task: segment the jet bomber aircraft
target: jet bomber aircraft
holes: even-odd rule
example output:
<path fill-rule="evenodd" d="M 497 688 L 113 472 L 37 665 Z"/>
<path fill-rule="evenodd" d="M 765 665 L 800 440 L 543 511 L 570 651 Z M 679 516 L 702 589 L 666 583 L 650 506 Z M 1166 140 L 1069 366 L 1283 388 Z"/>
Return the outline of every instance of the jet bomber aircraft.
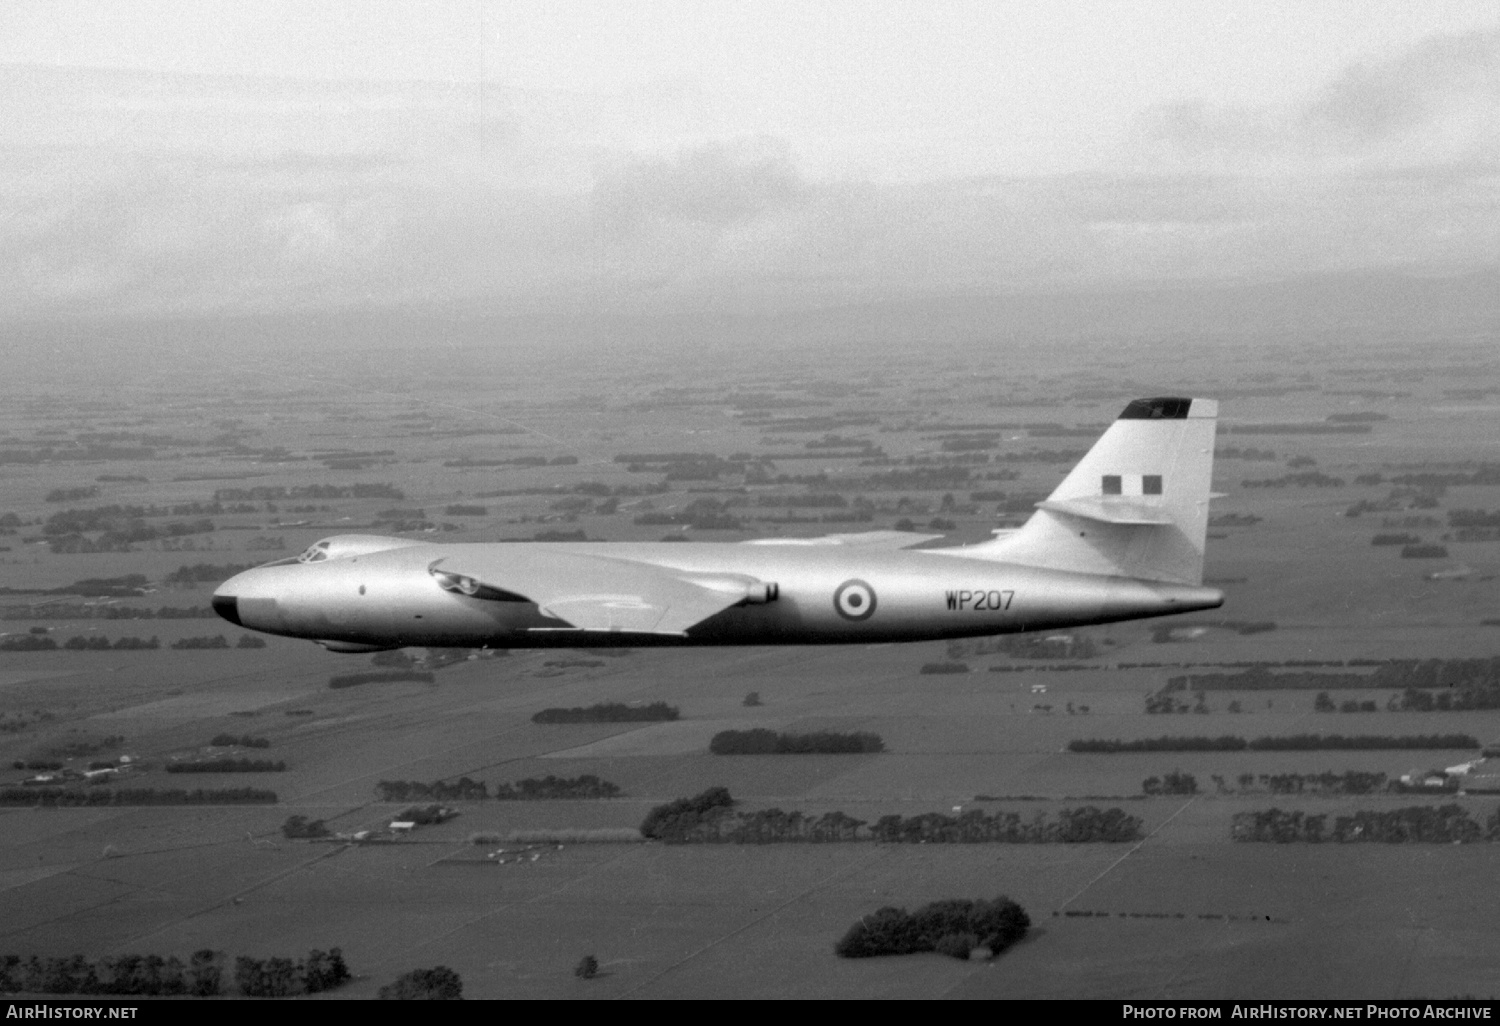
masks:
<path fill-rule="evenodd" d="M 311 640 L 335 652 L 363 653 L 406 646 L 500 648 L 861 643 L 934 640 L 1053 629 L 1219 608 L 1224 594 L 1201 585 L 1218 408 L 1214 400 L 1166 397 L 1134 400 L 1023 526 L 973 546 L 912 548 L 942 536 L 890 531 L 728 543 L 443 543 L 370 535 L 338 535 L 318 541 L 299 556 L 243 571 L 218 587 L 211 604 L 223 619 L 255 631 Z"/>

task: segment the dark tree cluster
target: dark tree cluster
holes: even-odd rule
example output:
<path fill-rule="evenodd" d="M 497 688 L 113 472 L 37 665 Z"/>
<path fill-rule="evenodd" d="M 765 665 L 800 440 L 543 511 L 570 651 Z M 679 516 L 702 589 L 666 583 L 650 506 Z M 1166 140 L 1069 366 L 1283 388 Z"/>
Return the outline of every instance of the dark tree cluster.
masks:
<path fill-rule="evenodd" d="M 1166 689 L 1217 690 L 1323 689 L 1332 690 L 1375 689 L 1446 689 L 1452 691 L 1493 689 L 1500 693 L 1500 657 L 1464 659 L 1390 660 L 1355 659 L 1348 662 L 1350 667 L 1372 667 L 1370 674 L 1309 672 L 1271 674 L 1271 666 L 1344 665 L 1333 661 L 1303 661 L 1283 663 L 1257 663 L 1236 674 L 1192 674 L 1169 678 Z"/>
<path fill-rule="evenodd" d="M 532 716 L 533 722 L 540 724 L 561 724 L 670 721 L 679 719 L 680 711 L 677 707 L 659 701 L 644 705 L 629 705 L 622 703 L 600 703 L 586 707 L 558 708 L 554 707 L 541 710 Z"/>
<path fill-rule="evenodd" d="M 1448 523 L 1450 527 L 1459 528 L 1500 528 L 1500 511 L 1492 511 L 1473 509 L 1455 509 L 1448 512 Z M 1500 483 L 1500 468 L 1495 468 L 1492 473 L 1496 483 Z"/>
<path fill-rule="evenodd" d="M 81 955 L 45 958 L 34 956 L 24 960 L 15 954 L 0 958 L 0 993 L 27 993 L 169 997 L 176 996 L 211 997 L 221 994 L 223 970 L 223 954 L 205 948 L 194 954 L 186 965 L 176 956 L 125 954 L 90 960 Z"/>
<path fill-rule="evenodd" d="M 640 826 L 641 835 L 649 839 L 666 839 L 688 830 L 714 815 L 717 810 L 731 809 L 735 802 L 725 787 L 712 787 L 693 797 L 680 799 L 655 807 L 650 811 Z"/>
<path fill-rule="evenodd" d="M 175 650 L 194 650 L 229 649 L 230 645 L 227 639 L 222 635 L 192 637 L 180 639 L 171 643 L 169 647 Z"/>
<path fill-rule="evenodd" d="M 457 815 L 456 811 L 443 805 L 434 803 L 422 806 L 413 806 L 402 810 L 393 816 L 393 820 L 410 822 L 419 825 L 433 825 L 440 824 Z"/>
<path fill-rule="evenodd" d="M 275 792 L 255 788 L 197 789 L 193 790 L 141 788 L 91 789 L 56 787 L 0 787 L 0 806 L 47 807 L 70 807 L 245 804 L 274 804 L 278 800 Z"/>
<path fill-rule="evenodd" d="M 324 819 L 310 820 L 301 815 L 293 815 L 286 820 L 281 828 L 282 835 L 289 839 L 311 839 L 331 836 L 331 832 L 326 825 Z"/>
<path fill-rule="evenodd" d="M 340 499 L 388 499 L 400 501 L 405 499 L 405 493 L 400 489 L 388 483 L 356 483 L 348 486 L 330 485 L 284 486 L 256 486 L 248 488 L 222 488 L 216 490 L 213 497 L 215 502 L 279 501 L 305 499 L 329 500 Z"/>
<path fill-rule="evenodd" d="M 439 966 L 429 969 L 418 969 L 405 973 L 392 983 L 379 989 L 378 998 L 382 1000 L 458 1000 L 462 998 L 462 984 L 460 975 L 446 966 Z"/>
<path fill-rule="evenodd" d="M 1268 488 L 1277 489 L 1289 487 L 1344 487 L 1346 483 L 1344 479 L 1327 475 L 1317 471 L 1306 471 L 1284 475 L 1278 478 L 1242 480 L 1242 488 Z"/>
<path fill-rule="evenodd" d="M 919 673 L 925 675 L 958 674 L 966 674 L 970 672 L 970 668 L 966 663 L 960 662 L 945 661 L 924 663 L 921 667 Z"/>
<path fill-rule="evenodd" d="M 1143 780 L 1143 792 L 1148 795 L 1186 795 L 1195 794 L 1199 791 L 1196 779 L 1192 775 L 1179 771 L 1172 771 L 1161 777 L 1153 776 Z"/>
<path fill-rule="evenodd" d="M 495 797 L 499 800 L 572 800 L 613 798 L 621 794 L 620 786 L 591 774 L 584 774 L 574 778 L 564 778 L 551 775 L 541 778 L 527 778 L 497 786 Z"/>
<path fill-rule="evenodd" d="M 484 800 L 490 797 L 487 784 L 465 776 L 456 781 L 435 781 L 431 782 L 407 781 L 379 781 L 376 786 L 381 801 L 394 802 L 419 801 L 433 799 L 441 801 L 458 800 Z"/>
<path fill-rule="evenodd" d="M 267 738 L 248 735 L 234 735 L 226 733 L 219 733 L 208 743 L 212 746 L 219 747 L 228 747 L 232 746 L 261 749 L 270 747 L 271 742 Z"/>
<path fill-rule="evenodd" d="M 435 679 L 434 673 L 423 671 L 368 671 L 333 676 L 329 680 L 329 687 L 335 689 L 347 688 L 372 683 L 384 683 L 408 681 L 427 683 L 433 683 Z"/>
<path fill-rule="evenodd" d="M 1163 737 L 1132 740 L 1092 739 L 1081 739 L 1070 741 L 1067 748 L 1070 752 L 1088 754 L 1106 754 L 1171 751 L 1243 751 L 1247 745 L 1244 738 L 1226 735 L 1214 738 L 1204 736 L 1190 737 Z"/>
<path fill-rule="evenodd" d="M 1379 707 L 1374 700 L 1346 700 L 1341 703 L 1335 703 L 1327 692 L 1321 692 L 1315 697 L 1314 710 L 1320 712 L 1369 713 L 1377 712 Z"/>
<path fill-rule="evenodd" d="M 1330 828 L 1327 814 L 1312 815 L 1275 809 L 1237 813 L 1232 819 L 1231 836 L 1234 841 L 1286 843 L 1346 843 L 1369 842 L 1392 843 L 1469 843 L 1500 840 L 1500 813 L 1491 816 L 1485 825 L 1476 822 L 1461 805 L 1450 804 L 1442 806 L 1416 806 L 1386 811 L 1361 810 L 1350 815 L 1336 817 Z"/>
<path fill-rule="evenodd" d="M 1017 903 L 1003 896 L 992 900 L 950 899 L 929 904 L 911 913 L 902 908 L 884 907 L 856 922 L 835 945 L 836 954 L 845 958 L 936 952 L 967 960 L 974 948 L 987 948 L 991 957 L 997 956 L 1024 937 L 1030 926 L 1030 918 Z"/>
<path fill-rule="evenodd" d="M 939 813 L 929 813 L 908 817 L 893 815 L 882 817 L 871 826 L 872 840 L 890 843 L 1116 843 L 1140 840 L 1143 821 L 1116 808 L 1106 809 L 1088 806 L 1060 811 L 1055 820 L 1040 811 L 1027 820 L 1018 813 L 999 811 L 992 813 L 974 809 L 956 816 Z"/>
<path fill-rule="evenodd" d="M 59 502 L 78 501 L 96 497 L 101 493 L 98 484 L 94 485 L 61 488 L 57 488 L 48 492 L 45 497 L 45 502 Z"/>
<path fill-rule="evenodd" d="M 240 994 L 249 997 L 283 997 L 321 992 L 335 988 L 352 978 L 339 949 L 335 947 L 326 952 L 315 949 L 310 951 L 306 959 L 294 961 L 287 958 L 273 957 L 263 960 L 240 955 L 235 961 L 235 982 Z"/>
<path fill-rule="evenodd" d="M 217 583 L 250 568 L 250 565 L 230 564 L 218 565 L 203 562 L 191 565 L 183 565 L 163 577 L 163 583 L 175 584 Z"/>
<path fill-rule="evenodd" d="M 1143 822 L 1116 809 L 1102 810 L 1092 807 L 1064 810 L 1054 819 L 1041 812 L 1026 820 L 1020 814 L 973 809 L 956 817 L 934 812 L 909 817 L 886 815 L 872 825 L 836 810 L 818 816 L 774 808 L 751 812 L 737 811 L 727 789 L 715 788 L 690 799 L 682 799 L 653 809 L 640 828 L 644 837 L 672 843 L 730 843 L 735 844 L 877 842 L 892 843 L 1069 843 L 1139 841 Z"/>
<path fill-rule="evenodd" d="M 1243 773 L 1236 778 L 1237 790 L 1244 793 L 1265 792 L 1276 794 L 1309 794 L 1316 795 L 1377 793 L 1389 789 L 1391 783 L 1384 772 L 1347 771 L 1341 774 L 1326 772 L 1315 774 L 1284 773 L 1278 774 L 1259 774 Z M 1221 776 L 1215 776 L 1214 780 L 1220 791 L 1227 792 L 1231 790 Z"/>
<path fill-rule="evenodd" d="M 149 639 L 143 639 L 136 636 L 123 636 L 112 642 L 104 636 L 87 637 L 83 636 L 74 636 L 62 644 L 62 649 L 76 651 L 156 650 L 161 647 L 159 639 L 154 635 Z"/>
<path fill-rule="evenodd" d="M 710 741 L 710 752 L 719 755 L 845 754 L 875 753 L 884 751 L 884 743 L 878 735 L 866 732 L 848 732 L 821 731 L 795 734 L 776 732 L 763 727 L 741 731 L 733 730 L 718 732 Z"/>
<path fill-rule="evenodd" d="M 212 618 L 215 614 L 209 607 L 177 607 L 165 606 L 157 608 L 76 603 L 49 602 L 43 604 L 6 606 L 0 609 L 0 619 L 10 620 L 85 619 L 119 620 Z"/>
<path fill-rule="evenodd" d="M 1458 734 L 1392 736 L 1362 735 L 1355 736 L 1302 734 L 1279 737 L 1266 736 L 1249 740 L 1237 736 L 1203 737 L 1165 737 L 1130 740 L 1085 739 L 1068 742 L 1068 750 L 1075 753 L 1100 754 L 1169 751 L 1246 751 L 1379 750 L 1414 750 L 1431 749 L 1452 750 L 1480 748 L 1479 742 L 1470 735 Z"/>
<path fill-rule="evenodd" d="M 217 759 L 169 763 L 166 767 L 167 773 L 234 773 L 257 772 L 283 772 L 287 766 L 283 761 L 240 759 Z"/>

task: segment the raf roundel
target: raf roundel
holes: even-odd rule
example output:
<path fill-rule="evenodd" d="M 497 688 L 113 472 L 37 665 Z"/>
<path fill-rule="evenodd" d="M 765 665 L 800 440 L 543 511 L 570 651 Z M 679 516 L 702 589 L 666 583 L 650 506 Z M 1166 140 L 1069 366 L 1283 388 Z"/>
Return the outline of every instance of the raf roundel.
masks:
<path fill-rule="evenodd" d="M 853 579 L 843 583 L 836 589 L 833 599 L 835 610 L 843 618 L 853 621 L 867 620 L 875 612 L 877 601 L 873 588 L 863 580 Z"/>

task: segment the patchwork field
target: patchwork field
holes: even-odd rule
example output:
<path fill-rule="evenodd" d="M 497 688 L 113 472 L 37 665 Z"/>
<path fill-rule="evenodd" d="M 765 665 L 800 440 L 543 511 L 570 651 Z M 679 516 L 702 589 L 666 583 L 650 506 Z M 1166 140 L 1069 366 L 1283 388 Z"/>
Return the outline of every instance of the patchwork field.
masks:
<path fill-rule="evenodd" d="M 1438 997 L 1500 994 L 1492 844 L 1236 844 L 1229 836 L 1235 814 L 1277 806 L 1313 815 L 1456 802 L 1484 824 L 1500 798 L 1475 794 L 1272 795 L 1254 781 L 1277 774 L 1428 773 L 1477 757 L 1473 749 L 1075 754 L 1070 740 L 1205 736 L 1465 734 L 1500 745 L 1500 708 L 1398 712 L 1401 687 L 1168 688 L 1173 677 L 1244 672 L 1368 675 L 1398 660 L 1493 660 L 1500 650 L 1500 407 L 1486 338 L 1457 337 L 1415 359 L 1403 338 L 1262 339 L 1248 364 L 1215 349 L 1126 340 L 1092 361 L 1025 345 L 999 374 L 979 343 L 894 352 L 876 368 L 790 349 L 773 359 L 556 365 L 557 357 L 462 349 L 464 373 L 394 353 L 372 353 L 367 374 L 336 386 L 249 366 L 125 369 L 109 391 L 13 378 L 0 414 L 0 786 L 57 771 L 72 788 L 271 788 L 276 804 L 0 809 L 0 955 L 188 954 L 202 948 L 263 957 L 340 946 L 357 980 L 323 997 L 368 997 L 408 968 L 448 965 L 473 997 Z M 974 642 L 902 646 L 490 653 L 407 651 L 402 666 L 434 677 L 330 689 L 332 676 L 394 666 L 271 637 L 260 648 L 206 610 L 211 588 L 236 568 L 293 555 L 318 538 L 352 530 L 467 541 L 542 538 L 735 540 L 903 527 L 968 542 L 1023 519 L 1131 396 L 1167 393 L 1219 396 L 1223 414 L 1207 577 L 1230 597 L 1213 615 L 1072 631 L 1036 651 Z M 1034 815 L 1095 804 L 1142 818 L 1143 841 L 1123 844 L 819 844 L 501 843 L 513 831 L 613 831 L 636 827 L 655 804 L 725 786 L 745 810 L 842 811 L 861 820 L 980 809 Z M 883 906 L 1002 894 L 1020 901 L 1035 924 L 1028 939 L 994 962 L 925 956 L 844 961 L 832 946 L 854 920 Z M 619 785 L 621 797 L 570 801 L 450 801 L 458 816 L 376 844 L 287 838 L 281 826 L 298 815 L 342 834 L 384 830 L 405 804 L 380 801 L 379 781 L 516 780 L 586 773 Z M 887 750 L 861 755 L 711 756 L 717 731 L 873 731 Z M 533 724 L 541 708 L 662 701 L 682 714 L 668 723 Z M 172 762 L 219 758 L 283 760 L 283 772 L 167 774 Z M 1145 796 L 1143 781 L 1177 771 L 1194 776 L 1198 793 Z M 124 766 L 113 785 L 80 782 L 93 763 Z M 210 744 L 221 733 L 265 739 L 265 748 Z M 572 974 L 585 954 L 602 965 L 593 981 Z M 964 663 L 967 673 L 922 673 L 939 662 Z M 1165 695 L 1183 711 L 1147 713 Z"/>

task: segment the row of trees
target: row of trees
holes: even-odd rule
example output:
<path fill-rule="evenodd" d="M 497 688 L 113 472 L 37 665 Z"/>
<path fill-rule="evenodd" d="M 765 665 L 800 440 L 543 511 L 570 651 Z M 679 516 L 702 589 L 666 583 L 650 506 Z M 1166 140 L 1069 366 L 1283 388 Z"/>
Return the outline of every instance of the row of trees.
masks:
<path fill-rule="evenodd" d="M 379 989 L 378 998 L 382 1000 L 457 1000 L 462 998 L 462 981 L 458 973 L 445 966 L 439 966 L 429 969 L 418 969 L 405 973 L 392 983 Z"/>
<path fill-rule="evenodd" d="M 1002 895 L 992 900 L 950 899 L 929 904 L 909 913 L 905 908 L 885 907 L 857 921 L 835 945 L 836 955 L 848 958 L 927 952 L 936 952 L 967 960 L 975 948 L 986 948 L 994 958 L 1025 936 L 1030 926 L 1030 918 L 1016 902 Z"/>
<path fill-rule="evenodd" d="M 1019 813 L 1000 811 L 990 813 L 976 809 L 954 816 L 937 812 L 906 817 L 888 814 L 871 824 L 838 811 L 815 815 L 775 808 L 746 812 L 736 811 L 728 790 L 720 787 L 652 809 L 640 827 L 643 836 L 671 843 L 826 843 L 868 841 L 891 843 L 1060 843 L 1123 842 L 1141 839 L 1142 821 L 1117 808 L 1102 810 L 1095 807 L 1062 810 L 1054 818 L 1042 811 L 1025 820 Z"/>
<path fill-rule="evenodd" d="M 270 747 L 271 742 L 267 738 L 248 735 L 234 735 L 227 733 L 219 733 L 208 743 L 212 746 L 221 747 L 228 747 L 232 746 L 261 749 Z"/>
<path fill-rule="evenodd" d="M 1378 711 L 1377 703 L 1373 700 L 1347 700 L 1337 705 L 1326 691 L 1319 692 L 1314 701 L 1314 710 L 1320 712 L 1367 713 Z"/>
<path fill-rule="evenodd" d="M 1145 794 L 1154 796 L 1161 795 L 1178 795 L 1199 793 L 1196 778 L 1189 774 L 1179 771 L 1173 771 L 1161 777 L 1153 776 L 1145 779 L 1142 786 Z"/>
<path fill-rule="evenodd" d="M 882 817 L 871 826 L 871 839 L 891 843 L 1111 843 L 1141 840 L 1143 821 L 1117 808 L 1103 809 L 1087 806 L 1076 809 L 1062 809 L 1053 820 L 1044 812 L 1037 812 L 1028 820 L 1018 813 L 1001 811 L 989 813 L 974 809 L 956 816 L 939 813 L 929 813 L 908 817 L 893 815 Z"/>
<path fill-rule="evenodd" d="M 17 604 L 0 608 L 0 620 L 93 619 L 174 619 L 211 618 L 215 615 L 209 607 L 180 607 L 164 606 L 155 608 L 131 606 L 103 605 L 75 602 L 48 602 L 36 604 Z"/>
<path fill-rule="evenodd" d="M 6 787 L 0 789 L 0 806 L 43 807 L 153 806 L 164 805 L 275 804 L 277 800 L 276 792 L 254 788 L 200 789 L 195 790 L 142 788 Z"/>
<path fill-rule="evenodd" d="M 814 754 L 854 754 L 882 752 L 885 745 L 878 735 L 866 732 L 853 732 L 847 733 L 824 731 L 797 734 L 779 733 L 763 727 L 742 731 L 730 730 L 716 733 L 710 741 L 710 752 L 720 755 Z"/>
<path fill-rule="evenodd" d="M 246 488 L 219 488 L 213 494 L 214 502 L 253 501 L 280 501 L 294 499 L 315 499 L 324 500 L 353 498 L 357 499 L 376 498 L 400 501 L 405 499 L 405 492 L 389 483 L 356 483 L 351 485 L 257 486 Z"/>
<path fill-rule="evenodd" d="M 1242 773 L 1236 779 L 1237 789 L 1231 786 L 1224 776 L 1215 774 L 1212 778 L 1218 793 L 1255 793 L 1324 795 L 1341 794 L 1368 794 L 1401 789 L 1399 782 L 1390 781 L 1384 772 L 1347 771 L 1341 774 L 1330 772 L 1311 774 L 1288 773 L 1262 774 Z M 1197 779 L 1189 773 L 1174 771 L 1161 776 L 1152 776 L 1143 781 L 1143 792 L 1149 796 L 1199 794 Z"/>
<path fill-rule="evenodd" d="M 75 636 L 60 644 L 53 638 L 45 634 L 31 633 L 0 641 L 0 650 L 32 652 L 39 651 L 109 651 L 154 650 L 161 648 L 161 642 L 157 636 L 146 639 L 134 636 L 122 636 L 113 641 L 103 636 Z M 230 644 L 222 634 L 212 637 L 196 637 L 179 639 L 168 646 L 174 650 L 230 649 Z M 243 649 L 265 647 L 265 640 L 245 633 L 234 647 Z"/>
<path fill-rule="evenodd" d="M 1286 843 L 1343 843 L 1366 842 L 1399 843 L 1469 843 L 1500 840 L 1500 813 L 1492 815 L 1484 825 L 1474 820 L 1461 805 L 1450 804 L 1442 806 L 1415 806 L 1387 811 L 1365 810 L 1334 818 L 1331 828 L 1326 814 L 1308 815 L 1301 812 L 1276 809 L 1237 813 L 1231 822 L 1231 836 L 1234 841 Z"/>
<path fill-rule="evenodd" d="M 665 702 L 658 701 L 645 705 L 628 705 L 624 703 L 600 703 L 586 707 L 559 708 L 555 707 L 543 709 L 532 716 L 533 722 L 540 724 L 561 724 L 670 721 L 679 719 L 680 709 Z"/>
<path fill-rule="evenodd" d="M 336 947 L 327 952 L 314 949 L 304 961 L 275 957 L 262 960 L 242 955 L 235 960 L 235 983 L 240 993 L 249 997 L 283 997 L 321 992 L 335 988 L 351 978 L 340 949 Z"/>
<path fill-rule="evenodd" d="M 426 683 L 434 683 L 435 677 L 432 672 L 409 670 L 395 670 L 391 671 L 369 671 L 331 676 L 328 685 L 332 689 L 347 688 L 372 683 L 381 683 L 410 681 Z"/>
<path fill-rule="evenodd" d="M 1371 689 L 1424 689 L 1454 691 L 1500 689 L 1500 657 L 1464 659 L 1384 660 L 1350 660 L 1347 665 L 1373 667 L 1373 672 L 1366 674 L 1306 672 L 1274 674 L 1268 671 L 1271 666 L 1307 665 L 1309 661 L 1298 664 L 1255 663 L 1239 674 L 1192 674 L 1170 678 L 1166 684 L 1170 690 L 1214 690 L 1319 689 L 1332 690 Z"/>
<path fill-rule="evenodd" d="M 1385 772 L 1347 771 L 1341 774 L 1326 772 L 1315 774 L 1284 773 L 1276 774 L 1241 773 L 1235 780 L 1239 792 L 1267 792 L 1275 794 L 1368 794 L 1395 789 L 1395 782 L 1389 781 Z M 1214 774 L 1213 779 L 1219 793 L 1233 793 L 1232 789 L 1224 777 Z"/>
<path fill-rule="evenodd" d="M 1075 753 L 1106 754 L 1147 752 L 1226 751 L 1399 750 L 1428 749 L 1453 750 L 1481 748 L 1479 742 L 1469 734 L 1447 734 L 1386 736 L 1378 735 L 1329 735 L 1307 734 L 1283 736 L 1267 736 L 1251 739 L 1227 735 L 1216 737 L 1169 736 L 1131 740 L 1103 739 L 1082 739 L 1069 741 L 1068 750 Z"/>
<path fill-rule="evenodd" d="M 0 958 L 0 993 L 27 993 L 169 997 L 174 996 L 213 997 L 224 993 L 225 954 L 205 948 L 193 954 L 186 963 L 174 956 L 126 954 L 90 960 L 81 955 L 23 959 L 15 954 Z M 325 952 L 314 948 L 304 960 L 275 957 L 263 960 L 241 956 L 235 960 L 234 983 L 239 994 L 251 997 L 279 997 L 330 990 L 352 978 L 339 947 Z"/>
<path fill-rule="evenodd" d="M 287 767 L 283 760 L 217 759 L 169 763 L 166 767 L 167 773 L 234 773 L 257 772 L 283 772 Z"/>

